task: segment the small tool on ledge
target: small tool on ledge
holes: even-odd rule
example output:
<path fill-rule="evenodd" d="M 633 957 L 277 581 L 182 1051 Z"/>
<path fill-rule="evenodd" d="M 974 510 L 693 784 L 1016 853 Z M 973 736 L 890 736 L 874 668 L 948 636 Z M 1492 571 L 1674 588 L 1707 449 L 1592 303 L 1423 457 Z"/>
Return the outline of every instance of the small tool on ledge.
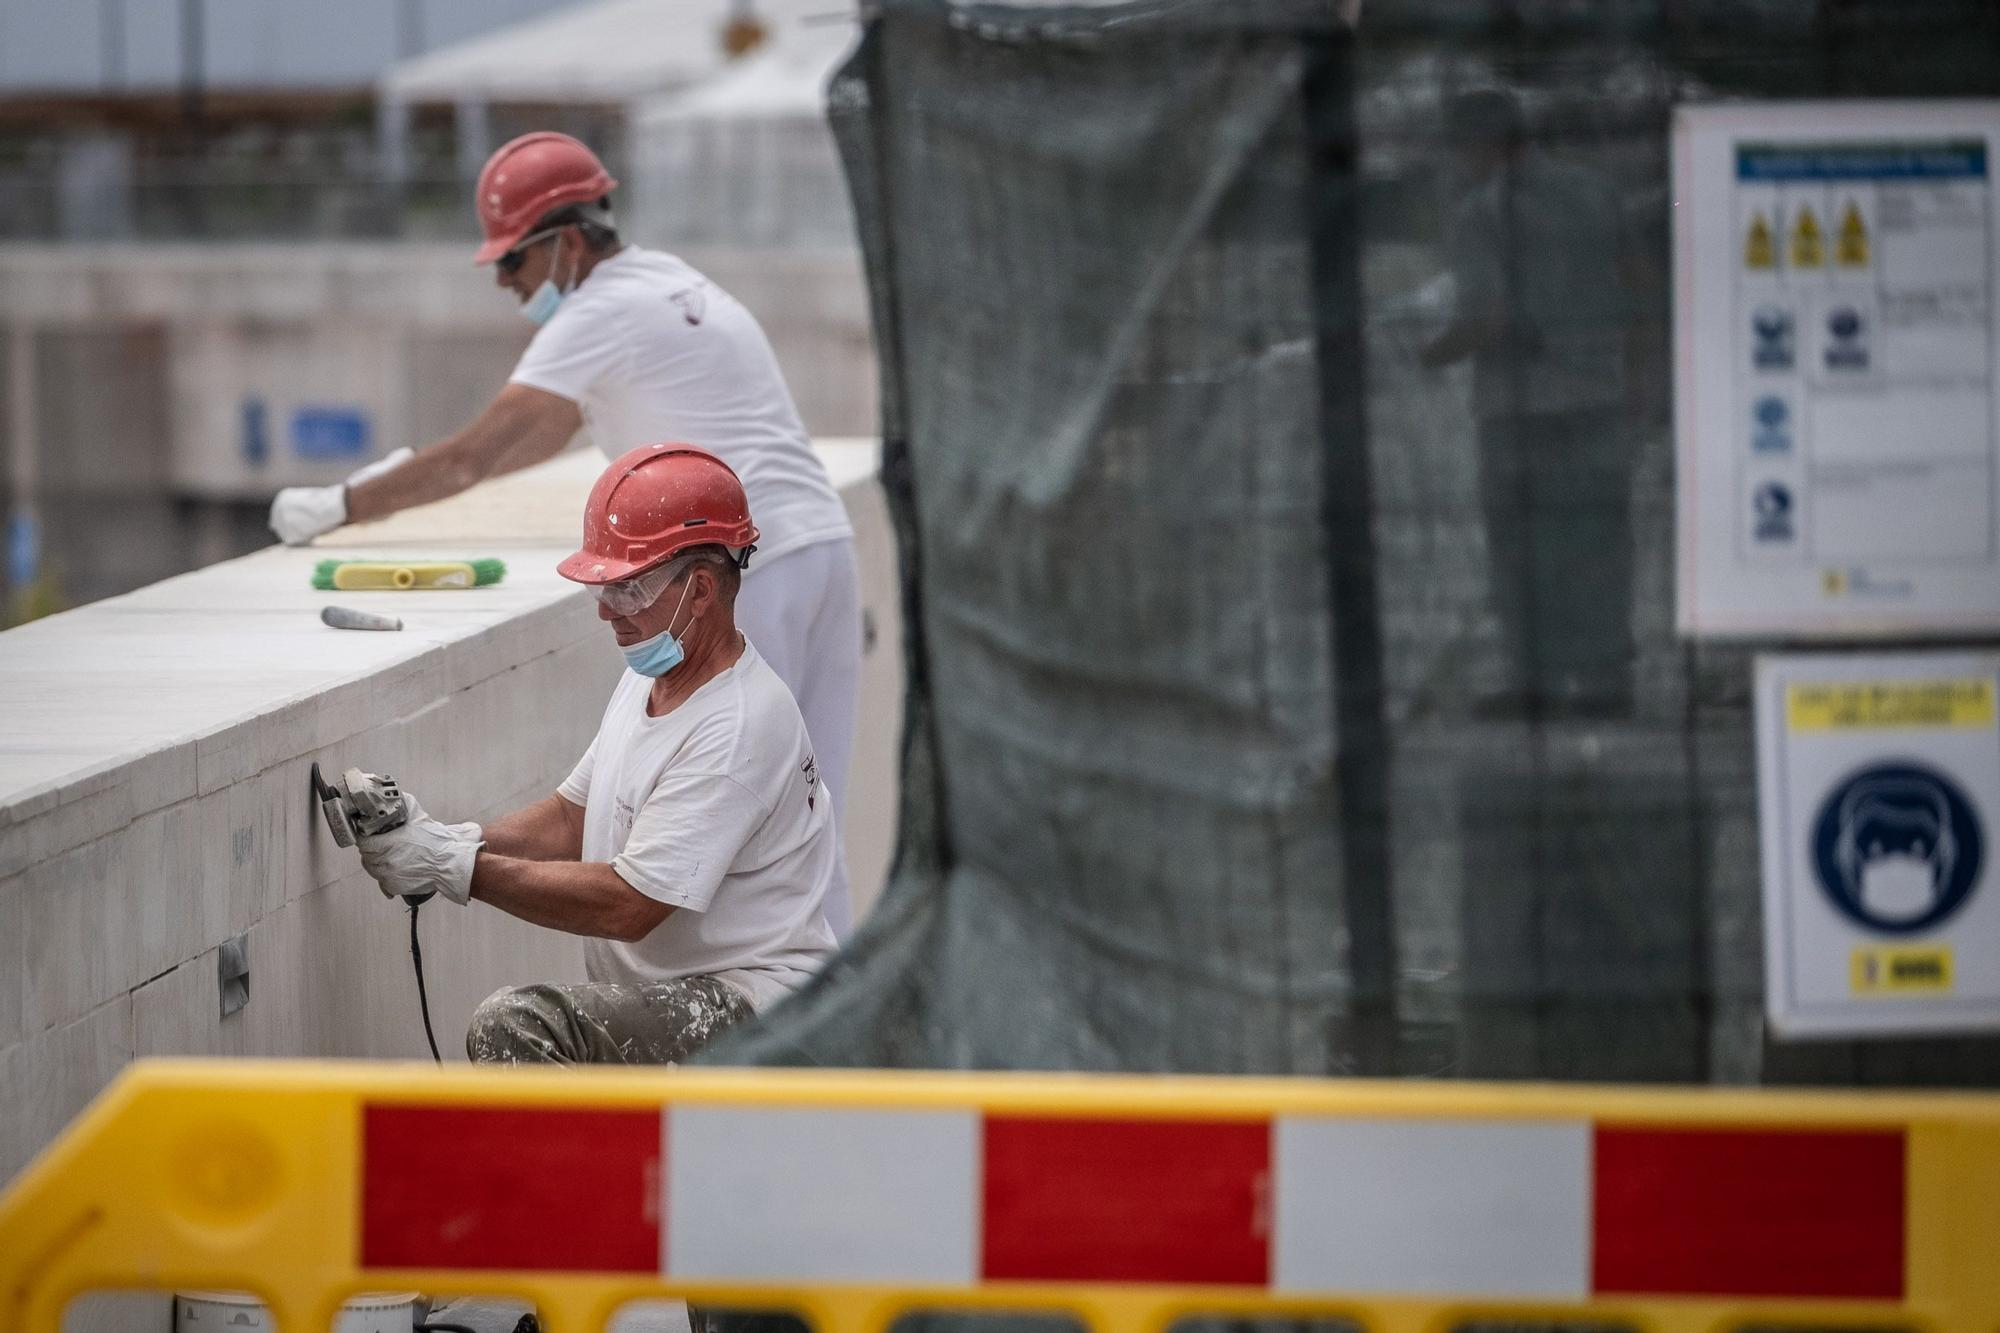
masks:
<path fill-rule="evenodd" d="M 322 610 L 320 617 L 323 623 L 332 628 L 354 630 L 396 631 L 403 629 L 400 618 L 329 605 Z"/>

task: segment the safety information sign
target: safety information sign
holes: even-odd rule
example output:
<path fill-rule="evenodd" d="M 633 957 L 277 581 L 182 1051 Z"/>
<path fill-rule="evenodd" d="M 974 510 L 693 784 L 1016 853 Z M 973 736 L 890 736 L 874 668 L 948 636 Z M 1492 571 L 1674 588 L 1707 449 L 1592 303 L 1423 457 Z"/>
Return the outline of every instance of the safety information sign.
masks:
<path fill-rule="evenodd" d="M 2000 341 L 1994 330 L 2000 298 L 2000 202 L 1994 173 L 2000 149 L 2000 101 L 1921 103 L 1850 102 L 1680 108 L 1674 146 L 1676 417 L 1679 486 L 1678 624 L 1686 634 L 1851 636 L 1942 633 L 2000 625 Z"/>
<path fill-rule="evenodd" d="M 1777 655 L 1757 660 L 1756 689 L 1767 1009 L 1772 1029 L 1783 1036 L 1851 1036 L 1925 1033 L 2000 1028 L 2000 884 L 1995 884 L 1993 834 L 2000 820 L 2000 654 L 1907 653 L 1863 656 Z"/>

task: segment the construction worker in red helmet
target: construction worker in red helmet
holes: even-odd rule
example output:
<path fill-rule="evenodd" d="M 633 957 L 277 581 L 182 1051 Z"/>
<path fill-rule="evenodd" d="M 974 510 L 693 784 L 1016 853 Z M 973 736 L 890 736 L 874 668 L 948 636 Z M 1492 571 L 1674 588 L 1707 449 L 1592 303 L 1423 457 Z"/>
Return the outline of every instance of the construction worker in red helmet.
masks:
<path fill-rule="evenodd" d="M 722 459 L 688 445 L 660 444 L 631 450 L 605 471 L 588 500 L 582 547 L 557 567 L 564 576 L 590 587 L 628 665 L 592 743 L 554 794 L 486 825 L 442 823 L 414 803 L 403 827 L 358 839 L 364 866 L 388 896 L 434 893 L 463 906 L 475 899 L 533 923 L 586 937 L 587 983 L 510 986 L 477 1009 L 465 1043 L 473 1061 L 492 1063 L 679 1063 L 727 1028 L 784 997 L 810 977 L 838 947 L 825 912 L 839 861 L 838 825 L 794 698 L 734 619 L 744 566 L 761 539 L 742 485 Z"/>
<path fill-rule="evenodd" d="M 287 544 L 301 544 L 345 522 L 364 521 L 453 495 L 485 479 L 552 458 L 583 428 L 610 459 L 638 445 L 678 439 L 712 450 L 740 475 L 765 534 L 760 561 L 746 581 L 738 614 L 742 627 L 797 699 L 817 747 L 821 776 L 840 806 L 853 744 L 862 632 L 858 574 L 849 518 L 805 431 L 771 347 L 754 317 L 740 303 L 677 257 L 620 241 L 609 202 L 617 183 L 589 147 L 566 135 L 539 131 L 511 140 L 488 159 L 475 190 L 483 241 L 474 255 L 539 327 L 506 385 L 488 408 L 460 432 L 419 451 L 401 449 L 335 486 L 286 488 L 274 500 L 270 526 Z M 845 935 L 851 915 L 844 868 L 829 912 L 837 932 Z"/>

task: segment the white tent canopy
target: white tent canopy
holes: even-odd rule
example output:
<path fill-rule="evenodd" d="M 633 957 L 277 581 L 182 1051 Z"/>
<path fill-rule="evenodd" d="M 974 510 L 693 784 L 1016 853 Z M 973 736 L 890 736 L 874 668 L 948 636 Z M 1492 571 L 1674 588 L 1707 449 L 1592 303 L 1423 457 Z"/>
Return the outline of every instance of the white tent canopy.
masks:
<path fill-rule="evenodd" d="M 669 245 L 763 247 L 779 249 L 851 249 L 854 243 L 843 175 L 824 112 L 825 86 L 858 37 L 853 22 L 778 27 L 767 46 L 690 88 L 633 104 L 626 195 L 635 236 Z"/>
<path fill-rule="evenodd" d="M 825 91 L 834 71 L 854 47 L 858 26 L 852 22 L 825 22 L 781 30 L 764 47 L 690 88 L 647 99 L 635 112 L 634 120 L 643 125 L 697 118 L 727 119 L 785 117 L 823 119 Z"/>
<path fill-rule="evenodd" d="M 377 83 L 383 103 L 616 103 L 692 85 L 722 70 L 728 61 L 720 35 L 739 5 L 729 0 L 600 0 L 446 47 L 392 66 Z M 755 0 L 749 7 L 772 31 L 772 45 L 781 47 L 796 33 L 818 28 L 817 19 L 836 30 L 850 29 L 854 0 Z"/>

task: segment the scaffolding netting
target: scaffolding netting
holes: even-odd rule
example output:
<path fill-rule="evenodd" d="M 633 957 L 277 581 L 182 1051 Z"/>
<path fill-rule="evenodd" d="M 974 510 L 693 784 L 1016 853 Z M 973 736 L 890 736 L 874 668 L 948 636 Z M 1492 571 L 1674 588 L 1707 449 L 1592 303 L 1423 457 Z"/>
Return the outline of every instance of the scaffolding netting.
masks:
<path fill-rule="evenodd" d="M 901 540 L 910 678 L 898 866 L 874 917 L 820 981 L 714 1056 L 759 1063 L 1704 1081 L 1987 1082 L 2000 1072 L 2000 1044 L 1984 1039 L 1779 1045 L 1764 1035 L 1748 645 L 1692 645 L 1674 632 L 1667 131 L 1676 103 L 1721 98 L 1992 95 L 2000 85 L 1993 9 L 1972 3 L 1328 3 L 1324 0 L 1156 0 L 1064 5 L 884 0 L 828 94 L 868 268 L 884 385 L 885 477 Z"/>

